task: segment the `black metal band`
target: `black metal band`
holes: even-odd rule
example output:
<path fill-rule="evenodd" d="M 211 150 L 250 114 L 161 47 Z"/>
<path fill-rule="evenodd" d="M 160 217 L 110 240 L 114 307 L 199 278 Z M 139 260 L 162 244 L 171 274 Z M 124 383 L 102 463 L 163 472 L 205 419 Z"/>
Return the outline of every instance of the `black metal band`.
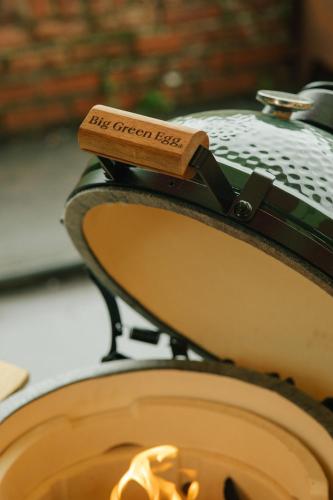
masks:
<path fill-rule="evenodd" d="M 202 146 L 199 146 L 189 163 L 190 166 L 196 168 L 212 194 L 221 206 L 224 212 L 228 212 L 235 198 L 235 193 L 231 185 L 223 172 L 219 166 L 212 152 L 208 149 Z"/>
<path fill-rule="evenodd" d="M 113 162 L 109 163 L 107 177 L 103 173 L 103 169 L 88 168 L 80 183 L 71 195 L 86 189 L 110 184 L 116 186 L 121 186 L 127 189 L 149 191 L 186 202 L 205 210 L 222 215 L 234 220 L 253 231 L 284 247 L 322 272 L 331 280 L 333 279 L 333 258 L 332 247 L 325 240 L 333 234 L 333 220 L 328 218 L 321 230 L 310 233 L 308 229 L 296 221 L 292 224 L 289 219 L 291 211 L 295 209 L 298 199 L 292 194 L 273 183 L 266 193 L 260 207 L 251 214 L 251 218 L 243 222 L 240 218 L 231 216 L 224 211 L 217 197 L 222 191 L 217 192 L 212 196 L 212 188 L 193 179 L 181 179 L 151 171 L 124 165 L 120 167 Z M 272 209 L 272 207 L 279 207 L 284 210 L 284 214 Z M 245 187 L 238 197 L 234 194 L 234 201 L 239 200 L 244 192 Z M 213 156 L 213 162 L 217 162 Z M 104 169 L 105 173 L 105 166 L 102 162 Z M 217 168 L 221 170 L 217 164 Z"/>

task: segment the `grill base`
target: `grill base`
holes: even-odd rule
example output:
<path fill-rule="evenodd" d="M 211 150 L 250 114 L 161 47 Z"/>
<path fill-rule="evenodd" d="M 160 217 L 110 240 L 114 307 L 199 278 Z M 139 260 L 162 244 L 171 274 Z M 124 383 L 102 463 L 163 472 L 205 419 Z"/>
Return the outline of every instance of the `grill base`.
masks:
<path fill-rule="evenodd" d="M 183 370 L 174 369 L 177 363 L 173 362 L 168 369 L 144 369 L 86 380 L 59 389 L 24 406 L 4 421 L 0 428 L 0 442 L 4 444 L 0 462 L 0 500 L 64 500 L 107 499 L 111 489 L 128 467 L 130 460 L 139 450 L 162 444 L 170 444 L 179 447 L 181 466 L 175 469 L 174 475 L 184 466 L 197 470 L 202 489 L 202 498 L 221 499 L 226 478 L 231 477 L 239 489 L 251 500 L 268 498 L 275 500 L 298 498 L 305 500 L 329 500 L 328 483 L 333 478 L 333 442 L 326 429 L 300 407 L 273 391 L 234 377 L 245 377 L 248 372 L 215 364 L 177 362 Z M 214 369 L 219 373 L 186 371 L 185 367 Z M 128 362 L 118 362 L 117 366 L 129 366 Z M 288 391 L 298 391 L 288 386 Z M 178 484 L 182 478 L 176 477 Z"/>

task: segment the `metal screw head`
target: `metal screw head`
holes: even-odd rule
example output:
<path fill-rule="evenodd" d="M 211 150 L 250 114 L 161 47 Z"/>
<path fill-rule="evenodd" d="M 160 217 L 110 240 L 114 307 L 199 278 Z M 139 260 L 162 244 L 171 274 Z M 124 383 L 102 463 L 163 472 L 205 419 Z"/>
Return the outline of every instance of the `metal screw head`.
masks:
<path fill-rule="evenodd" d="M 239 200 L 234 206 L 233 210 L 236 217 L 241 220 L 245 220 L 249 218 L 252 212 L 252 206 L 248 201 L 244 200 Z"/>

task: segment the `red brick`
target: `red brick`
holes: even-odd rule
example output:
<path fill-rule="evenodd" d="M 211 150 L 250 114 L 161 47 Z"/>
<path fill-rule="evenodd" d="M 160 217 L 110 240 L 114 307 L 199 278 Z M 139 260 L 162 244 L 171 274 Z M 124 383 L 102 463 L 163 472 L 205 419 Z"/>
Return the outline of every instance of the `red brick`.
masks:
<path fill-rule="evenodd" d="M 10 18 L 14 15 L 14 16 L 18 14 L 17 9 L 17 2 L 13 2 L 13 0 L 2 0 L 1 5 L 1 17 L 6 20 Z"/>
<path fill-rule="evenodd" d="M 8 85 L 4 87 L 0 87 L 0 106 L 8 105 L 16 102 L 17 101 L 25 101 L 33 98 L 36 93 L 36 86 L 29 84 L 22 84 L 20 85 Z"/>
<path fill-rule="evenodd" d="M 244 65 L 260 65 L 265 63 L 269 63 L 279 61 L 286 58 L 291 49 L 287 46 L 264 46 L 250 49 L 234 51 L 233 52 L 225 53 L 225 58 L 228 63 L 235 66 Z"/>
<path fill-rule="evenodd" d="M 88 2 L 88 6 L 91 13 L 94 15 L 98 16 L 103 15 L 109 12 L 114 8 L 114 7 L 110 1 L 111 0 L 95 0 Z"/>
<path fill-rule="evenodd" d="M 25 1 L 24 2 L 15 0 L 1 0 L 1 18 L 5 20 L 11 20 L 24 17 L 27 15 L 27 7 L 28 7 Z"/>
<path fill-rule="evenodd" d="M 175 100 L 176 96 L 180 94 L 180 87 L 174 88 L 165 85 L 161 85 L 160 89 L 159 89 L 165 99 L 165 100 L 170 102 Z"/>
<path fill-rule="evenodd" d="M 149 63 L 140 63 L 139 65 L 132 67 L 131 71 L 131 75 L 132 81 L 137 82 L 146 82 L 159 75 L 160 71 L 159 67 L 153 62 Z"/>
<path fill-rule="evenodd" d="M 241 74 L 236 74 L 225 77 L 215 78 L 207 78 L 203 79 L 200 83 L 200 89 L 202 93 L 202 97 L 206 96 L 210 98 L 233 94 L 242 93 L 252 90 L 256 88 L 257 82 L 257 78 L 256 74 L 248 73 L 239 73 Z"/>
<path fill-rule="evenodd" d="M 150 25 L 155 22 L 156 18 L 155 2 L 147 2 L 138 3 L 131 5 L 129 5 L 125 8 L 121 10 L 121 14 L 119 17 L 119 26 L 123 28 L 127 28 L 129 27 L 137 29 L 135 30 L 141 29 L 145 25 Z"/>
<path fill-rule="evenodd" d="M 104 26 L 105 28 L 112 27 L 117 27 L 118 29 L 127 23 L 122 22 L 126 19 L 128 11 L 128 18 L 132 18 L 131 13 L 132 11 L 138 13 L 137 21 L 134 27 L 138 27 L 142 19 L 139 10 L 145 7 L 145 4 L 151 6 L 155 3 L 150 1 L 130 2 L 127 0 L 93 0 L 87 3 L 90 12 L 96 19 L 100 26 Z"/>
<path fill-rule="evenodd" d="M 58 10 L 61 15 L 66 16 L 73 16 L 80 15 L 82 8 L 81 1 L 79 0 L 57 0 Z M 93 3 L 95 1 L 94 0 L 91 2 Z"/>
<path fill-rule="evenodd" d="M 230 43 L 237 46 L 243 44 L 245 39 L 246 41 L 249 40 L 249 36 L 247 33 L 245 28 L 241 25 L 236 24 L 229 26 L 222 26 L 218 28 L 212 29 L 199 30 L 195 37 L 196 41 L 202 41 L 208 44 L 214 45 L 214 48 L 218 47 L 218 44 L 225 42 Z M 192 36 L 190 33 L 188 37 Z"/>
<path fill-rule="evenodd" d="M 52 5 L 50 1 L 51 0 L 29 0 L 30 9 L 30 13 L 35 17 L 39 17 L 41 18 L 45 16 L 49 16 L 52 15 L 53 11 Z"/>
<path fill-rule="evenodd" d="M 12 132 L 30 128 L 42 128 L 43 126 L 66 122 L 70 118 L 66 106 L 62 103 L 57 104 L 51 104 L 35 107 L 32 106 L 10 111 L 4 114 L 3 121 L 6 130 Z"/>
<path fill-rule="evenodd" d="M 159 2 L 124 0 L 3 0 L 3 28 L 0 32 L 0 50 L 6 51 L 3 66 L 4 77 L 0 84 L 0 102 L 7 111 L 7 105 L 20 110 L 24 104 L 24 115 L 31 109 L 37 117 L 26 117 L 27 125 L 17 125 L 14 118 L 5 117 L 11 128 L 31 126 L 29 121 L 38 119 L 41 123 L 45 105 L 48 110 L 46 120 L 66 120 L 72 116 L 83 116 L 94 103 L 111 98 L 117 106 L 132 109 L 153 88 L 161 91 L 166 98 L 176 103 L 195 103 L 198 99 L 208 101 L 224 95 L 252 91 L 256 86 L 256 67 L 262 72 L 269 71 L 275 64 L 278 74 L 284 61 L 290 61 L 293 53 L 288 44 L 289 31 L 288 15 L 282 13 L 282 6 L 288 6 L 287 0 L 283 0 L 276 7 L 276 0 L 250 0 L 246 2 L 232 2 L 193 0 L 186 2 L 182 0 L 168 0 L 159 6 Z M 178 87 L 169 89 L 162 77 L 171 71 L 178 71 L 183 77 Z M 105 73 L 105 99 L 101 99 L 102 85 L 100 80 Z M 52 105 L 57 100 L 69 103 L 66 107 Z M 18 82 L 9 87 L 8 76 Z M 4 45 L 3 29 L 8 36 Z M 89 68 L 101 67 L 101 75 L 94 69 Z M 93 33 L 90 24 L 91 17 L 94 23 Z M 32 79 L 36 80 L 30 84 L 22 84 Z M 30 42 L 30 30 L 35 39 Z"/>
<path fill-rule="evenodd" d="M 224 51 L 222 52 L 221 50 L 221 52 L 213 54 L 207 57 L 205 61 L 205 66 L 210 68 L 214 70 L 220 70 L 224 67 L 226 60 L 226 56 Z"/>
<path fill-rule="evenodd" d="M 139 36 L 135 43 L 135 48 L 139 54 L 143 55 L 150 54 L 165 54 L 174 53 L 181 49 L 183 46 L 184 39 L 182 34 L 178 33 L 176 34 L 163 34 L 147 36 Z"/>
<path fill-rule="evenodd" d="M 16 57 L 10 60 L 10 71 L 16 73 L 14 72 L 27 71 L 34 71 L 40 69 L 42 65 L 42 60 L 39 54 L 29 52 L 29 53 L 18 54 Z"/>
<path fill-rule="evenodd" d="M 110 72 L 110 73 L 107 77 L 107 81 L 109 81 L 111 85 L 114 83 L 118 85 L 126 83 L 129 80 L 130 76 L 130 69 L 128 68 L 123 68 L 121 69 L 116 69 Z"/>
<path fill-rule="evenodd" d="M 159 76 L 160 72 L 158 66 L 153 63 L 142 63 L 134 67 L 131 65 L 126 68 L 118 69 L 111 71 L 108 77 L 110 81 L 119 84 L 123 84 L 135 82 L 137 84 L 144 83 L 150 81 L 155 77 Z"/>
<path fill-rule="evenodd" d="M 196 85 L 188 83 L 186 83 L 180 87 L 178 93 L 177 100 L 181 102 L 182 103 L 192 103 L 196 101 L 198 94 L 197 90 Z"/>
<path fill-rule="evenodd" d="M 183 58 L 175 62 L 171 62 L 171 64 L 169 64 L 169 70 L 176 70 L 187 71 L 196 68 L 200 69 L 201 72 L 202 70 L 206 63 L 206 59 L 205 58 L 203 62 L 200 58 L 190 55 L 190 56 L 186 54 Z"/>
<path fill-rule="evenodd" d="M 275 10 L 278 6 L 276 2 L 276 0 L 252 0 L 247 2 L 246 3 L 246 4 L 239 2 L 234 2 L 233 1 L 232 6 L 229 10 L 236 13 L 247 11 L 257 11 L 255 12 L 260 15 L 261 9 L 268 9 L 272 6 Z M 280 3 L 283 4 L 283 2 Z"/>
<path fill-rule="evenodd" d="M 124 55 L 124 54 L 129 52 L 130 48 L 128 44 L 126 42 L 122 42 L 114 41 L 111 40 L 110 42 L 102 44 L 97 47 L 96 46 L 96 51 L 95 55 L 98 57 L 106 57 L 104 56 L 116 57 L 120 55 Z"/>
<path fill-rule="evenodd" d="M 168 0 L 165 4 L 164 8 L 167 9 L 167 8 L 171 10 L 177 10 L 177 11 L 183 8 L 186 8 L 186 5 L 190 4 L 192 8 L 195 8 L 203 5 L 203 0 L 193 0 L 189 1 L 179 0 Z M 211 3 L 211 0 L 207 0 L 209 1 L 206 1 L 206 4 Z"/>
<path fill-rule="evenodd" d="M 34 71 L 43 68 L 56 68 L 64 66 L 67 60 L 67 56 L 65 50 L 59 47 L 53 47 L 37 51 L 37 50 L 30 51 L 23 53 L 21 53 L 12 58 L 10 64 L 10 69 L 12 72 L 27 71 Z"/>
<path fill-rule="evenodd" d="M 110 41 L 109 43 L 104 42 L 99 44 L 93 43 L 87 43 L 83 44 L 79 43 L 75 46 L 70 48 L 67 53 L 69 60 L 74 61 L 85 61 L 93 59 L 96 60 L 107 57 L 116 57 L 122 55 L 128 51 L 128 46 L 124 43 Z"/>
<path fill-rule="evenodd" d="M 105 101 L 105 97 L 104 97 L 100 95 L 94 95 L 96 96 L 91 96 L 84 98 L 79 98 L 74 100 L 73 103 L 72 107 L 73 113 L 74 116 L 78 116 L 83 118 L 87 113 L 91 107 L 97 104 L 101 104 Z"/>
<path fill-rule="evenodd" d="M 99 83 L 99 79 L 98 74 L 84 74 L 67 77 L 57 77 L 53 79 L 50 78 L 41 82 L 40 85 L 40 94 L 44 96 L 51 97 L 58 95 L 75 94 L 74 93 L 95 91 L 98 87 Z"/>
<path fill-rule="evenodd" d="M 111 11 L 110 14 L 98 17 L 98 24 L 102 29 L 109 30 L 111 29 L 122 30 L 128 29 L 135 32 L 142 31 L 144 27 L 153 25 L 156 19 L 156 8 L 154 2 L 138 2 L 121 9 L 116 9 L 115 11 Z"/>
<path fill-rule="evenodd" d="M 187 35 L 188 40 L 191 37 L 211 43 L 216 44 L 222 42 L 227 42 L 231 44 L 235 47 L 244 47 L 246 42 L 246 47 L 250 47 L 254 45 L 254 41 L 260 40 L 260 43 L 275 44 L 274 40 L 279 38 L 283 34 L 288 31 L 283 23 L 278 18 L 270 21 L 264 20 L 260 21 L 256 17 L 253 23 L 240 23 L 224 24 L 217 28 L 207 29 L 205 26 L 204 29 L 199 29 L 196 34 L 189 32 Z"/>
<path fill-rule="evenodd" d="M 95 60 L 100 60 L 103 58 L 114 58 L 124 54 L 128 51 L 128 46 L 117 42 L 113 43 L 94 44 L 84 44 L 78 43 L 74 46 L 68 47 L 59 46 L 30 50 L 23 52 L 16 52 L 9 60 L 10 63 L 9 70 L 15 73 L 22 71 L 34 71 L 45 68 L 58 68 L 62 69 L 67 67 L 74 63 Z"/>
<path fill-rule="evenodd" d="M 99 45 L 95 44 L 86 44 L 78 43 L 77 45 L 73 46 L 68 49 L 68 55 L 71 61 L 83 61 L 88 60 L 95 57 L 98 57 L 99 51 Z"/>
<path fill-rule="evenodd" d="M 2 26 L 0 29 L 0 50 L 5 50 L 24 46 L 29 40 L 29 36 L 25 30 L 14 26 L 9 25 L 7 26 Z"/>
<path fill-rule="evenodd" d="M 97 29 L 101 31 L 110 32 L 116 32 L 119 27 L 119 21 L 117 16 L 113 14 L 112 15 L 108 15 L 100 16 L 96 18 Z"/>
<path fill-rule="evenodd" d="M 252 28 L 260 38 L 263 42 L 263 39 L 269 43 L 274 43 L 275 40 L 281 40 L 281 35 L 286 36 L 292 39 L 291 25 L 289 27 L 285 20 L 283 21 L 278 17 L 271 19 L 257 19 L 253 27 Z"/>
<path fill-rule="evenodd" d="M 154 10 L 147 11 L 141 10 L 140 12 L 139 7 L 136 7 L 137 13 L 134 11 L 134 7 L 128 13 L 127 10 L 123 13 L 119 13 L 119 15 L 111 14 L 98 18 L 98 27 L 104 31 L 121 31 L 131 33 L 145 32 L 146 28 L 150 28 L 155 22 L 156 15 Z"/>
<path fill-rule="evenodd" d="M 44 40 L 56 38 L 69 39 L 74 38 L 83 34 L 87 32 L 87 26 L 84 20 L 79 20 L 65 21 L 51 20 L 46 20 L 39 23 L 35 28 L 35 36 L 39 39 Z"/>
<path fill-rule="evenodd" d="M 60 67 L 64 66 L 67 58 L 66 53 L 66 49 L 65 49 L 58 47 L 54 47 L 56 48 L 49 49 L 42 51 L 41 55 L 42 63 L 42 67 Z"/>
<path fill-rule="evenodd" d="M 121 55 L 122 55 L 130 50 L 130 46 L 124 42 L 116 42 L 112 41 L 108 44 L 105 44 L 105 45 L 101 47 L 101 53 L 106 56 L 110 56 L 115 57 Z"/>
<path fill-rule="evenodd" d="M 187 7 L 183 5 L 178 8 L 174 8 L 171 4 L 166 3 L 165 21 L 168 23 L 182 23 L 195 20 L 200 20 L 209 18 L 213 17 L 214 18 L 218 17 L 222 15 L 222 9 L 220 5 L 214 4 L 199 5 L 194 7 L 192 5 L 188 5 Z"/>
<path fill-rule="evenodd" d="M 56 96 L 76 94 L 83 92 L 94 92 L 98 89 L 99 83 L 99 77 L 95 74 L 82 74 L 69 77 L 56 77 L 52 79 L 50 78 L 46 80 L 39 80 L 35 83 L 8 86 L 0 88 L 0 105 L 4 106 L 16 102 L 31 100 L 37 97 L 52 98 Z"/>
<path fill-rule="evenodd" d="M 133 110 L 136 106 L 140 100 L 141 96 L 136 92 L 129 92 L 125 93 L 125 92 L 116 96 L 116 104 L 119 108 L 127 110 Z"/>

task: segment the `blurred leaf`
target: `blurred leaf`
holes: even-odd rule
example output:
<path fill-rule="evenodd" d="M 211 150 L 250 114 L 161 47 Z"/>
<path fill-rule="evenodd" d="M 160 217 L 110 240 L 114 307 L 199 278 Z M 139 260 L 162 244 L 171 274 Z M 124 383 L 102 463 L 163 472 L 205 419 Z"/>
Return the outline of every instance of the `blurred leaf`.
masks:
<path fill-rule="evenodd" d="M 167 114 L 171 112 L 174 106 L 172 101 L 164 95 L 161 91 L 157 90 L 152 90 L 147 92 L 136 106 L 136 110 L 141 113 L 145 113 L 149 115 L 154 115 Z"/>

